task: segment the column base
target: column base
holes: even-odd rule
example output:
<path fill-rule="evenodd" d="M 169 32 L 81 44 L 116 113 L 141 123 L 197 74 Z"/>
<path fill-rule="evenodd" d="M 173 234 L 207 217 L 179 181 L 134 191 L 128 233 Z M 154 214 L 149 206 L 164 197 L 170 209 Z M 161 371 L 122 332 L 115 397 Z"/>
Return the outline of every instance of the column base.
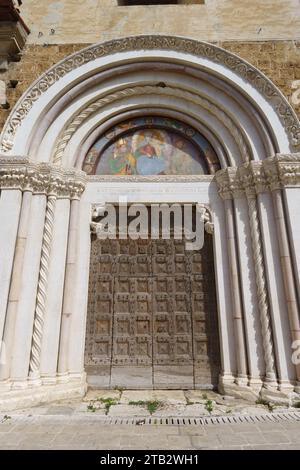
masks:
<path fill-rule="evenodd" d="M 255 403 L 259 396 L 260 387 L 247 385 L 248 380 L 245 378 L 240 378 L 242 377 L 237 378 L 229 374 L 225 374 L 220 376 L 219 381 L 218 390 L 222 395 L 226 395 L 231 396 L 235 398 L 246 400 Z"/>
<path fill-rule="evenodd" d="M 44 404 L 47 404 L 58 400 L 79 398 L 84 396 L 87 390 L 86 377 L 83 373 L 79 379 L 77 376 L 77 380 L 73 379 L 63 384 L 44 385 L 33 387 L 28 383 L 26 388 L 18 389 L 12 389 L 8 391 L 3 390 L 0 394 L 0 411 L 10 411 L 22 408 L 27 408 Z"/>
<path fill-rule="evenodd" d="M 260 398 L 265 401 L 273 403 L 277 405 L 287 406 L 287 407 L 291 405 L 292 395 L 293 397 L 294 393 L 292 390 L 287 390 L 285 391 L 276 389 L 274 386 L 274 388 L 268 387 L 267 388 L 263 386 L 261 389 L 260 394 Z"/>

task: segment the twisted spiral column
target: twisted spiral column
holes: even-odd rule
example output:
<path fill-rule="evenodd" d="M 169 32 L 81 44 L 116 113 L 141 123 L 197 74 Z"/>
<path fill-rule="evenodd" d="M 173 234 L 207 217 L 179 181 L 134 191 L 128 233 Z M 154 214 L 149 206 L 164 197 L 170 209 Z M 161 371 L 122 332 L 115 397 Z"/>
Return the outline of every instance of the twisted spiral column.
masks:
<path fill-rule="evenodd" d="M 262 336 L 264 355 L 266 370 L 265 379 L 266 385 L 277 387 L 276 371 L 272 333 L 272 329 L 267 292 L 267 288 L 265 274 L 263 252 L 260 231 L 256 195 L 247 195 L 250 224 L 251 239 L 252 244 L 254 263 L 258 300 L 259 311 L 262 330 Z"/>
<path fill-rule="evenodd" d="M 46 211 L 44 230 L 42 242 L 41 258 L 37 292 L 37 297 L 34 320 L 31 353 L 29 368 L 29 374 L 30 378 L 35 379 L 39 378 L 41 351 L 41 346 L 43 333 L 44 319 L 46 305 L 48 281 L 49 263 L 51 249 L 54 219 L 54 215 L 56 200 L 56 196 L 52 195 L 48 196 Z"/>

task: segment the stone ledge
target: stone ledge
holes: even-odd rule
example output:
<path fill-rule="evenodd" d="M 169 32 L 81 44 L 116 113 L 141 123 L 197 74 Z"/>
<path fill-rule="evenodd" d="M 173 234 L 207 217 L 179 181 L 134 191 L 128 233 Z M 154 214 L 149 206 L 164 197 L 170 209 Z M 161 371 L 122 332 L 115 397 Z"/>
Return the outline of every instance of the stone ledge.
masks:
<path fill-rule="evenodd" d="M 21 390 L 11 390 L 0 394 L 0 411 L 6 412 L 23 408 L 28 408 L 40 405 L 47 404 L 61 400 L 82 398 L 85 394 L 87 389 L 86 382 L 82 380 L 79 382 L 71 381 L 65 384 L 57 384 L 49 386 L 42 385 L 42 386 L 34 388 L 29 388 Z"/>

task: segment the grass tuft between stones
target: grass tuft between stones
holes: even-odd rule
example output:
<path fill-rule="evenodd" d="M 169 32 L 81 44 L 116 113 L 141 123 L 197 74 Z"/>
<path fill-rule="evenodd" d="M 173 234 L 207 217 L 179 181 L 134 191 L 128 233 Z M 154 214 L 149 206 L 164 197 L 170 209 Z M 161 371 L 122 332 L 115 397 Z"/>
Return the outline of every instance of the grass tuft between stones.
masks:
<path fill-rule="evenodd" d="M 151 415 L 161 407 L 162 407 L 163 403 L 162 402 L 157 400 L 153 401 L 146 401 L 140 400 L 138 401 L 129 401 L 129 405 L 147 407 L 147 409 Z"/>
<path fill-rule="evenodd" d="M 213 409 L 213 401 L 209 399 L 207 399 L 205 405 L 205 409 L 210 413 L 212 413 Z"/>
<path fill-rule="evenodd" d="M 99 402 L 103 404 L 105 409 L 105 414 L 107 415 L 109 412 L 111 406 L 114 405 L 118 404 L 119 401 L 116 399 L 110 397 L 104 398 L 100 397 L 102 398 L 98 398 L 94 401 L 91 401 L 87 406 L 87 410 L 91 412 L 96 412 L 97 408 L 98 409 L 95 405 L 96 402 Z"/>

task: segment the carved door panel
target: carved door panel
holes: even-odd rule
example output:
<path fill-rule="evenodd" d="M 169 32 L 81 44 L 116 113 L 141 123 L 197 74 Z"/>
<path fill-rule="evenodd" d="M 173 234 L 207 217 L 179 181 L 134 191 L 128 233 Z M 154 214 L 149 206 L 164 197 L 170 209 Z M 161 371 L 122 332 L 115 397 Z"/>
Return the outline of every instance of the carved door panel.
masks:
<path fill-rule="evenodd" d="M 92 245 L 90 273 L 89 288 L 89 294 L 87 324 L 86 341 L 86 363 L 90 365 L 111 365 L 112 336 L 112 317 L 114 284 L 113 267 L 113 248 L 108 241 L 95 240 Z"/>
<path fill-rule="evenodd" d="M 220 369 L 220 356 L 218 326 L 217 311 L 217 306 L 215 290 L 214 267 L 212 244 L 212 238 L 206 235 L 205 238 L 205 245 L 203 249 L 196 253 L 192 252 L 189 253 L 191 269 L 191 298 L 193 325 L 194 372 L 195 388 L 203 387 L 207 384 L 217 385 L 218 381 L 218 377 Z"/>
<path fill-rule="evenodd" d="M 125 278 L 121 277 L 117 277 L 115 281 L 115 287 L 113 317 L 113 346 L 112 365 L 152 365 L 152 325 L 151 302 L 151 279 L 146 277 L 142 278 L 129 277 Z"/>
<path fill-rule="evenodd" d="M 167 388 L 188 388 L 199 387 L 217 383 L 219 368 L 219 349 L 213 262 L 211 239 L 206 236 L 204 248 L 198 252 L 186 251 L 184 240 L 96 240 L 92 242 L 86 348 L 86 366 L 94 366 L 93 372 L 105 378 L 105 386 L 119 385 L 126 387 Z"/>

